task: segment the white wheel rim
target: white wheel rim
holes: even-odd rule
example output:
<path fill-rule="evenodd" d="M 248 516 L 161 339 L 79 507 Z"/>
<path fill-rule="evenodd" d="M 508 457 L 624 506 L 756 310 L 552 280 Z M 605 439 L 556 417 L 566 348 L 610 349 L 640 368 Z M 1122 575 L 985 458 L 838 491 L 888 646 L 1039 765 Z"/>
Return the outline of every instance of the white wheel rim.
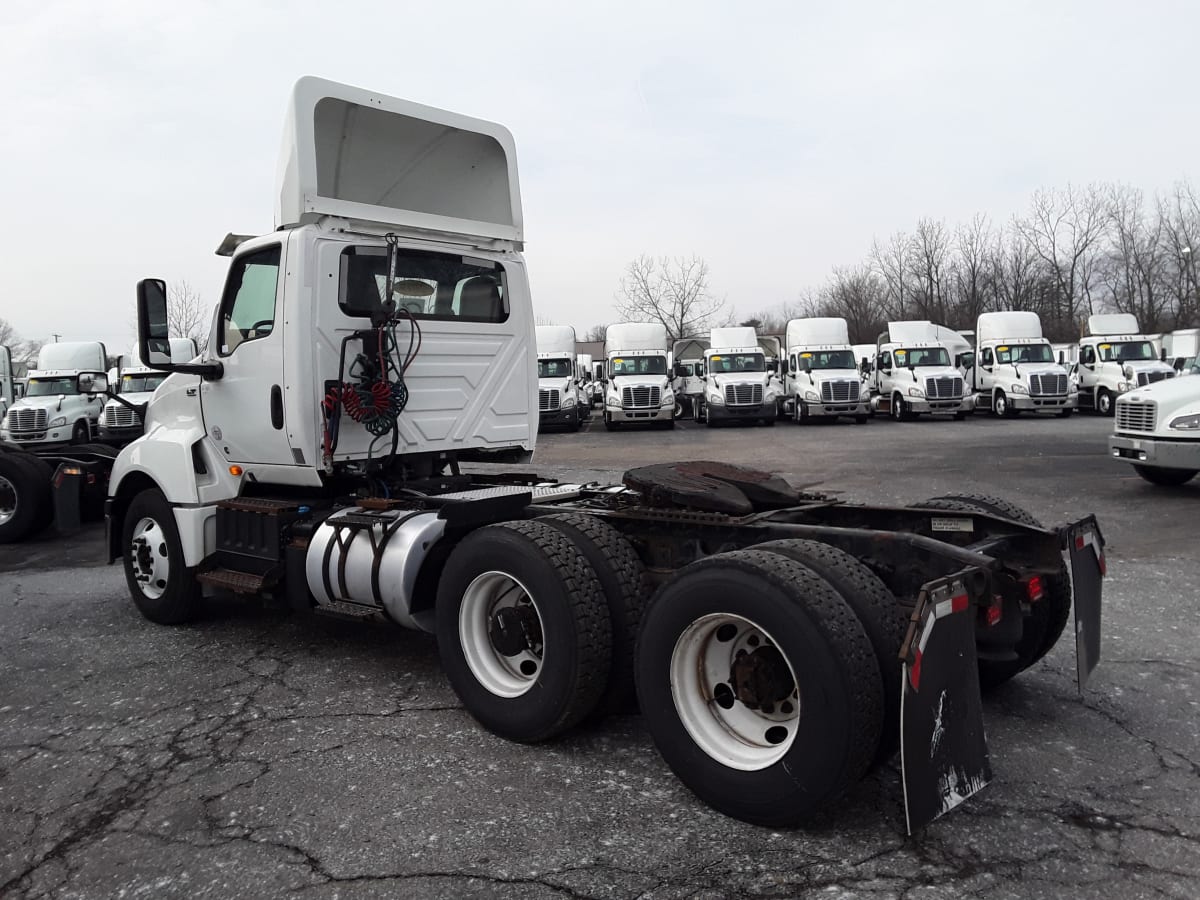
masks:
<path fill-rule="evenodd" d="M 743 771 L 757 771 L 771 766 L 784 757 L 794 743 L 799 723 L 801 702 L 793 667 L 767 632 L 751 620 L 731 614 L 709 614 L 694 621 L 678 639 L 672 653 L 670 669 L 672 699 L 683 726 L 698 747 L 719 763 Z M 776 668 L 781 660 L 784 668 L 775 670 L 790 680 L 791 692 L 781 691 L 752 708 L 737 696 L 737 688 L 732 682 L 734 661 L 755 653 L 763 660 L 774 650 Z"/>
<path fill-rule="evenodd" d="M 157 521 L 149 517 L 144 517 L 138 521 L 133 531 L 130 550 L 131 567 L 142 592 L 148 599 L 158 599 L 166 592 L 170 571 L 170 563 L 166 533 Z"/>
<path fill-rule="evenodd" d="M 15 485 L 4 476 L 0 476 L 0 525 L 7 524 L 16 514 L 19 502 Z"/>
<path fill-rule="evenodd" d="M 542 638 L 544 630 L 540 612 L 528 589 L 513 576 L 499 571 L 488 571 L 477 576 L 465 589 L 459 615 L 459 639 L 467 664 L 477 681 L 492 694 L 509 699 L 523 696 L 535 684 L 543 669 L 544 645 Z M 526 647 L 513 655 L 505 655 L 493 642 L 491 630 L 496 617 L 505 609 L 532 611 L 528 624 L 536 624 L 536 634 L 527 634 Z"/>

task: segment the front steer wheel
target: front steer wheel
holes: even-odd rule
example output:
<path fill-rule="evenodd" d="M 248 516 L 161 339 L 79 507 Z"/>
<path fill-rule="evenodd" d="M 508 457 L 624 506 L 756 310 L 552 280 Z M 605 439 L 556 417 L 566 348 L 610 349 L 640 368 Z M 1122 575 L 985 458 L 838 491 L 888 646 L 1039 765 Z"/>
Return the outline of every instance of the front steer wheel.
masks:
<path fill-rule="evenodd" d="M 1133 465 L 1135 472 L 1142 478 L 1149 483 L 1161 486 L 1177 486 L 1187 483 L 1197 474 L 1197 470 L 1152 467 L 1151 466 Z"/>
<path fill-rule="evenodd" d="M 723 813 L 753 823 L 772 827 L 798 824 L 825 812 L 865 773 L 879 747 L 884 705 L 880 672 L 872 645 L 856 615 L 838 592 L 812 569 L 778 553 L 749 549 L 714 556 L 687 566 L 659 590 L 645 616 L 637 650 L 637 687 L 644 722 L 669 767 L 697 796 Z"/>
<path fill-rule="evenodd" d="M 122 537 L 124 567 L 127 583 L 134 603 L 145 618 L 159 624 L 170 625 L 184 623 L 194 618 L 199 609 L 201 596 L 194 569 L 186 567 L 173 509 L 158 489 L 147 489 L 134 497 L 126 512 Z"/>
<path fill-rule="evenodd" d="M 596 571 L 571 536 L 550 523 L 534 521 L 505 522 L 480 528 L 463 539 L 449 556 L 438 588 L 436 629 L 440 655 L 450 683 L 470 713 L 489 730 L 508 739 L 527 743 L 551 739 L 569 729 L 596 709 L 608 686 L 612 654 L 612 629 L 609 610 Z"/>

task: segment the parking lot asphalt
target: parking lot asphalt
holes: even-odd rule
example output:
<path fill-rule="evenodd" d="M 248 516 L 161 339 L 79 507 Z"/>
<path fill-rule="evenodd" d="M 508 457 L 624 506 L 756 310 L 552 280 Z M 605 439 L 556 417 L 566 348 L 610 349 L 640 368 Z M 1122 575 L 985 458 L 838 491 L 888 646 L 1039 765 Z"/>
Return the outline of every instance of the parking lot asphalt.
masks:
<path fill-rule="evenodd" d="M 580 433 L 541 436 L 534 471 L 570 480 L 612 480 L 629 466 L 676 459 L 719 459 L 781 472 L 793 482 L 857 501 L 909 503 L 945 492 L 989 493 L 1009 498 L 1050 524 L 1095 511 L 1109 543 L 1102 661 L 1083 696 L 1075 690 L 1070 642 L 984 701 L 995 780 L 981 794 L 915 836 L 905 836 L 897 761 L 869 776 L 841 806 L 810 830 L 776 831 L 735 822 L 701 805 L 665 768 L 636 715 L 608 717 L 547 746 L 514 745 L 486 733 L 463 711 L 440 670 L 434 639 L 410 632 L 293 615 L 232 600 L 212 600 L 202 622 L 168 629 L 143 621 L 127 599 L 121 569 L 103 565 L 102 529 L 92 526 L 74 539 L 0 548 L 0 897 L 562 897 L 581 898 L 862 897 L 867 898 L 1200 897 L 1200 482 L 1174 490 L 1151 487 L 1105 454 L 1109 421 L 1092 417 L 998 420 L 981 416 L 969 420 L 709 429 L 687 422 L 672 431 L 606 433 L 596 416 Z"/>

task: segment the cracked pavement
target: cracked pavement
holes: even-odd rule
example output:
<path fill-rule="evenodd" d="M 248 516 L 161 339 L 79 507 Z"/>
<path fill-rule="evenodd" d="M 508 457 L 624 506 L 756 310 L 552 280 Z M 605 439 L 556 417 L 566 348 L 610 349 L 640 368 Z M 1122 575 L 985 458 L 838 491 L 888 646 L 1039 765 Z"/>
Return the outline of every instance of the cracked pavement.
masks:
<path fill-rule="evenodd" d="M 1108 422 L 1091 418 L 1005 422 L 981 418 L 967 423 L 873 423 L 866 428 L 680 429 L 672 433 L 555 435 L 539 444 L 539 472 L 612 477 L 618 466 L 683 457 L 743 460 L 858 499 L 910 502 L 950 490 L 999 493 L 1050 522 L 1095 511 L 1109 542 L 1102 661 L 1083 697 L 1074 690 L 1074 647 L 1062 642 L 1042 663 L 984 700 L 995 779 L 981 794 L 912 838 L 905 836 L 896 760 L 873 774 L 813 829 L 777 832 L 729 820 L 697 802 L 661 762 L 637 716 L 610 717 L 547 746 L 512 745 L 485 732 L 463 711 L 441 672 L 433 638 L 400 630 L 294 615 L 233 599 L 210 600 L 202 622 L 169 629 L 143 621 L 127 599 L 121 568 L 102 566 L 101 531 L 93 526 L 75 539 L 0 548 L 0 898 L 297 896 L 305 898 L 430 897 L 706 898 L 819 896 L 837 898 L 1195 897 L 1200 894 L 1200 608 L 1200 541 L 1197 536 L 1200 484 L 1170 491 L 1152 488 L 1103 455 Z"/>

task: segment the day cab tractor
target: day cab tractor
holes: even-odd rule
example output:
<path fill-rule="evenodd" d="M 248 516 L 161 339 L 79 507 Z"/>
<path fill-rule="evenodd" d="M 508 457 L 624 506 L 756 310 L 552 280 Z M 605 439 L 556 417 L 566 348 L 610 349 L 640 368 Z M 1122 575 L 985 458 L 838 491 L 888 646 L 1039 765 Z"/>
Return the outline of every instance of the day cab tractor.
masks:
<path fill-rule="evenodd" d="M 703 801 L 732 816 L 769 825 L 799 824 L 828 809 L 870 769 L 901 751 L 909 828 L 917 828 L 979 790 L 992 775 L 981 721 L 980 686 L 1002 684 L 1053 648 L 1074 608 L 1081 684 L 1098 660 L 1103 539 L 1093 517 L 1050 528 L 994 497 L 948 494 L 911 508 L 854 504 L 796 490 L 779 477 L 721 462 L 692 461 L 633 468 L 619 484 L 564 484 L 496 466 L 472 473 L 476 460 L 529 462 L 539 426 L 536 357 L 513 139 L 500 125 L 308 77 L 296 84 L 287 116 L 276 229 L 258 238 L 226 240 L 231 265 L 206 352 L 186 365 L 168 362 L 166 285 L 153 278 L 138 283 L 138 318 L 142 360 L 172 372 L 147 409 L 145 435 L 123 449 L 113 468 L 107 502 L 109 555 L 122 560 L 132 600 L 149 620 L 173 626 L 196 616 L 205 594 L 220 590 L 350 620 L 391 623 L 435 634 L 447 677 L 466 708 L 483 726 L 515 742 L 549 741 L 590 718 L 639 704 L 646 727 L 670 767 Z"/>

